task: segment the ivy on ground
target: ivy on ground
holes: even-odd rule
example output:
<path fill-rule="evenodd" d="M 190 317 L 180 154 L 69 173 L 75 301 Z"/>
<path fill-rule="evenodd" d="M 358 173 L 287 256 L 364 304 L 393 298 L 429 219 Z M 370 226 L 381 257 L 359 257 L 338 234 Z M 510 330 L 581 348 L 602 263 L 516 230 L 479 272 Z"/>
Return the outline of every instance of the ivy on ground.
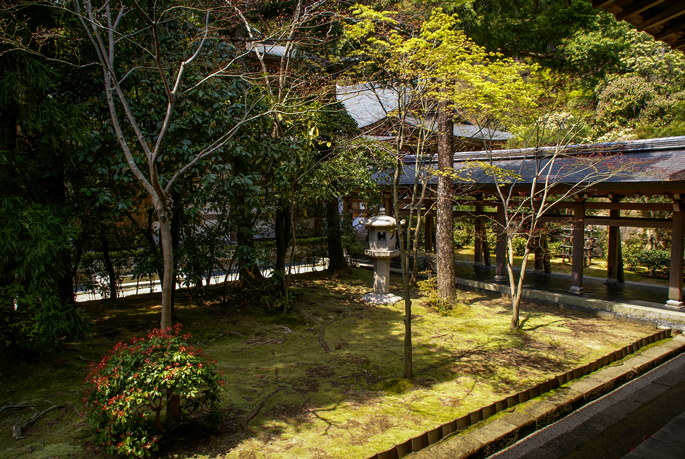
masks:
<path fill-rule="evenodd" d="M 152 330 L 146 337 L 135 337 L 128 343 L 119 343 L 98 363 L 93 363 L 86 379 L 93 387 L 84 399 L 89 420 L 99 440 L 109 453 L 122 453 L 126 455 L 139 457 L 149 455 L 151 450 L 156 450 L 158 440 L 173 429 L 174 424 L 163 425 L 160 418 L 163 410 L 175 395 L 180 399 L 182 418 L 197 410 L 203 409 L 215 414 L 220 394 L 224 383 L 213 362 L 209 362 L 202 356 L 202 352 L 187 344 L 190 334 L 181 335 L 180 324 L 172 328 Z"/>

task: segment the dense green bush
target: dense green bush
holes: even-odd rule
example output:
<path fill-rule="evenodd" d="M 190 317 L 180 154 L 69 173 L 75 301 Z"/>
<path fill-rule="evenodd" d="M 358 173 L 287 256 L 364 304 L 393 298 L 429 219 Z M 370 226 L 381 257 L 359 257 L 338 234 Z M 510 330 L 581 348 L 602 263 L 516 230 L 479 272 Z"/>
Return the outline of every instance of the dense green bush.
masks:
<path fill-rule="evenodd" d="M 57 284 L 70 272 L 69 255 L 77 231 L 63 208 L 32 203 L 16 196 L 0 200 L 0 297 L 0 348 L 7 347 L 22 353 L 27 350 L 40 352 L 53 350 L 64 342 L 72 342 L 84 339 L 89 329 L 83 310 L 61 299 Z"/>
<path fill-rule="evenodd" d="M 557 241 L 550 241 L 548 244 L 548 255 L 551 257 L 556 257 L 563 252 L 563 247 L 564 241 L 560 240 L 555 240 Z"/>
<path fill-rule="evenodd" d="M 360 242 L 358 237 L 355 233 L 355 235 L 344 235 L 342 238 L 342 246 L 346 253 L 351 256 L 359 256 L 364 255 L 364 247 Z"/>
<path fill-rule="evenodd" d="M 670 270 L 670 259 L 671 261 L 670 250 L 655 249 L 653 250 L 645 250 L 641 252 L 640 259 L 641 264 L 649 270 L 652 277 L 667 277 Z"/>
<path fill-rule="evenodd" d="M 512 245 L 514 253 L 514 255 L 519 256 L 523 256 L 528 242 L 527 238 L 521 237 L 514 237 L 512 241 Z"/>
<path fill-rule="evenodd" d="M 471 226 L 457 226 L 453 234 L 455 249 L 460 249 L 470 244 L 475 240 L 473 235 L 474 231 L 472 224 Z"/>
<path fill-rule="evenodd" d="M 625 267 L 629 270 L 636 271 L 641 264 L 641 256 L 644 250 L 644 241 L 638 238 L 632 238 L 622 243 L 622 254 Z"/>
<path fill-rule="evenodd" d="M 99 363 L 91 365 L 91 370 L 85 381 L 94 386 L 84 399 L 89 421 L 96 433 L 98 439 L 110 454 L 118 453 L 136 457 L 144 456 L 157 449 L 157 441 L 174 426 L 167 423 L 166 428 L 161 421 L 161 413 L 174 395 L 180 399 L 182 421 L 190 413 L 199 409 L 204 409 L 217 414 L 217 405 L 223 382 L 213 364 L 207 362 L 196 349 L 186 344 L 191 334 L 181 335 L 180 326 L 164 330 L 154 330 L 145 337 L 134 338 L 128 343 L 118 343 Z"/>
<path fill-rule="evenodd" d="M 646 249 L 644 240 L 640 238 L 631 238 L 623 244 L 622 249 L 623 258 L 626 268 L 632 271 L 638 272 L 642 266 L 647 269 L 652 277 L 667 277 L 670 270 L 670 263 L 671 257 L 670 250 L 658 249 Z"/>
<path fill-rule="evenodd" d="M 424 305 L 430 308 L 433 308 L 442 314 L 447 314 L 453 307 L 453 305 L 446 302 L 440 297 L 437 286 L 437 277 L 432 276 L 427 279 L 419 281 L 417 283 L 420 293 L 424 298 Z"/>

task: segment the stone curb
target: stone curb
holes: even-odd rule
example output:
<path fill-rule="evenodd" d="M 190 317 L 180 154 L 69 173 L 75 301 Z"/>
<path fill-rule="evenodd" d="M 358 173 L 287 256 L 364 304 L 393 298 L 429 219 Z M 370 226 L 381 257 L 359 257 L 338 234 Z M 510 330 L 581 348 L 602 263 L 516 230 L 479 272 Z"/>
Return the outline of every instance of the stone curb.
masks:
<path fill-rule="evenodd" d="M 557 304 L 562 307 L 568 307 L 572 309 L 582 308 L 612 314 L 627 314 L 640 317 L 650 321 L 661 321 L 679 323 L 685 323 L 685 312 L 671 311 L 630 304 L 587 298 L 580 296 L 547 292 L 531 289 L 524 289 L 521 295 L 525 298 L 544 301 Z M 497 293 L 504 295 L 510 295 L 510 286 L 461 278 L 456 278 L 457 286 Z"/>
<path fill-rule="evenodd" d="M 563 385 L 556 390 L 517 405 L 514 410 L 507 410 L 497 415 L 491 420 L 454 435 L 411 456 L 415 459 L 443 459 L 448 457 L 452 459 L 478 459 L 486 457 L 509 446 L 528 435 L 556 421 L 588 403 L 595 400 L 680 354 L 685 352 L 685 338 L 681 335 L 670 341 L 651 348 L 616 365 L 604 368 L 575 382 Z"/>
<path fill-rule="evenodd" d="M 508 446 L 533 432 L 554 422 L 574 410 L 599 397 L 685 351 L 685 337 L 680 336 L 673 340 L 648 350 L 615 366 L 605 368 L 596 373 L 592 373 L 639 350 L 643 347 L 671 336 L 671 329 L 664 329 L 594 361 L 559 375 L 537 385 L 437 427 L 388 450 L 372 455 L 367 459 L 398 459 L 414 452 L 421 452 L 411 457 L 423 459 L 454 458 L 482 458 Z M 580 379 L 573 384 L 567 383 Z"/>

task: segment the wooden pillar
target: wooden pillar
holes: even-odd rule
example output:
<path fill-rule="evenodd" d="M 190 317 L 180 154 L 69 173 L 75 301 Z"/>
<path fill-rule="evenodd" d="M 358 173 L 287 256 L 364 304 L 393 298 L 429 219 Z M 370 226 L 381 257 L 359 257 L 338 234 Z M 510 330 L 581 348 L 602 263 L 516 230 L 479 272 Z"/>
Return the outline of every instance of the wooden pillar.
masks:
<path fill-rule="evenodd" d="M 483 212 L 483 205 L 475 205 L 475 213 L 476 217 L 474 219 L 475 228 L 474 235 L 474 266 L 483 266 L 483 222 L 480 216 Z"/>
<path fill-rule="evenodd" d="M 672 229 L 671 254 L 671 259 L 669 281 L 669 298 L 666 304 L 668 306 L 683 306 L 683 297 L 682 293 L 683 279 L 683 253 L 684 247 L 683 218 L 683 204 L 679 201 L 674 201 L 674 207 Z"/>
<path fill-rule="evenodd" d="M 574 294 L 580 294 L 584 293 L 583 286 L 583 274 L 585 247 L 584 222 L 585 210 L 583 202 L 577 202 L 574 206 L 573 240 L 572 265 L 572 285 L 569 291 Z"/>
<path fill-rule="evenodd" d="M 605 282 L 608 284 L 620 283 L 624 283 L 624 276 L 621 244 L 620 231 L 620 227 L 616 226 L 609 226 L 608 242 L 607 265 L 607 278 Z M 610 212 L 610 219 L 620 218 L 620 210 L 616 209 L 612 209 Z M 620 198 L 614 198 L 610 201 L 616 203 L 620 202 Z"/>
<path fill-rule="evenodd" d="M 386 211 L 386 215 L 390 215 L 390 216 L 394 215 L 393 203 L 393 199 L 388 197 L 384 197 L 383 200 L 383 207 L 384 207 Z"/>
<path fill-rule="evenodd" d="M 485 223 L 483 221 L 482 225 L 483 233 L 482 241 L 483 257 L 483 261 L 485 266 L 491 266 L 492 264 L 491 258 L 490 249 L 487 236 Z"/>
<path fill-rule="evenodd" d="M 541 225 L 539 222 L 534 230 L 536 231 L 540 230 L 540 232 L 532 238 L 534 257 L 534 274 L 540 274 L 545 272 L 544 260 L 545 256 L 545 251 L 543 245 L 543 238 Z M 542 205 L 541 199 L 532 199 L 533 212 L 538 213 Z"/>
<path fill-rule="evenodd" d="M 542 236 L 537 236 L 533 239 L 534 243 L 534 274 L 540 274 L 544 272 L 544 251 L 542 245 Z"/>
<path fill-rule="evenodd" d="M 506 262 L 506 245 L 507 241 L 504 214 L 503 204 L 499 204 L 497 208 L 497 215 L 496 219 L 497 223 L 496 228 L 496 270 L 494 280 L 496 282 L 503 282 L 507 279 L 505 274 Z"/>
<path fill-rule="evenodd" d="M 543 235 L 541 238 L 541 241 L 543 253 L 543 269 L 544 273 L 549 274 L 552 272 L 551 267 L 551 259 L 549 250 L 548 239 L 547 235 Z"/>
<path fill-rule="evenodd" d="M 435 250 L 435 219 L 434 214 L 426 214 L 425 218 L 424 235 L 425 249 L 427 252 Z"/>

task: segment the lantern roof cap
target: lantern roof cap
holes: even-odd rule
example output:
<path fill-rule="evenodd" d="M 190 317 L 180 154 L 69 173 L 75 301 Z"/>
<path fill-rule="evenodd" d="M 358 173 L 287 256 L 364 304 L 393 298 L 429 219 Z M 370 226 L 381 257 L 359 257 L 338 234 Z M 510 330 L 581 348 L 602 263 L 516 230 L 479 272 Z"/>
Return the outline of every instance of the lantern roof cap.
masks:
<path fill-rule="evenodd" d="M 381 208 L 379 214 L 380 215 L 373 216 L 360 222 L 368 228 L 372 227 L 379 228 L 385 227 L 386 228 L 394 228 L 396 225 L 396 219 L 390 216 L 386 215 L 385 208 Z"/>

